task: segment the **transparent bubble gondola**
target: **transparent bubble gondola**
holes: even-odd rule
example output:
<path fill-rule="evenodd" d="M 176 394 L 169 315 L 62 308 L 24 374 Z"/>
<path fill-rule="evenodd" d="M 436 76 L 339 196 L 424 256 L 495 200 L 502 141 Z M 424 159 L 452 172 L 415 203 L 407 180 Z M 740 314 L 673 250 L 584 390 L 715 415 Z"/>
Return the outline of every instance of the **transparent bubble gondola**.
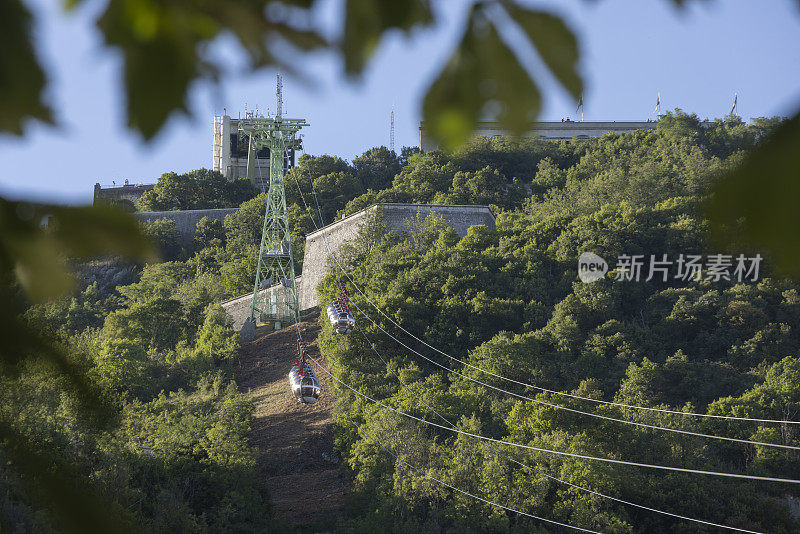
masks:
<path fill-rule="evenodd" d="M 314 403 L 319 399 L 322 390 L 312 368 L 306 363 L 302 369 L 294 365 L 289 374 L 289 380 L 292 392 L 299 403 L 310 404 Z"/>
<path fill-rule="evenodd" d="M 317 402 L 321 394 L 322 388 L 312 368 L 306 361 L 306 349 L 302 340 L 298 335 L 297 348 L 297 357 L 289 373 L 289 381 L 292 392 L 299 403 L 310 404 Z"/>
<path fill-rule="evenodd" d="M 336 333 L 342 334 L 346 334 L 353 330 L 355 326 L 355 319 L 351 311 L 349 304 L 349 294 L 343 280 L 339 280 L 340 297 L 332 301 L 327 308 L 327 313 L 332 327 Z"/>
<path fill-rule="evenodd" d="M 336 299 L 330 303 L 327 309 L 327 313 L 332 327 L 334 331 L 340 334 L 346 334 L 353 330 L 355 326 L 355 319 L 350 311 L 344 309 L 340 300 Z"/>

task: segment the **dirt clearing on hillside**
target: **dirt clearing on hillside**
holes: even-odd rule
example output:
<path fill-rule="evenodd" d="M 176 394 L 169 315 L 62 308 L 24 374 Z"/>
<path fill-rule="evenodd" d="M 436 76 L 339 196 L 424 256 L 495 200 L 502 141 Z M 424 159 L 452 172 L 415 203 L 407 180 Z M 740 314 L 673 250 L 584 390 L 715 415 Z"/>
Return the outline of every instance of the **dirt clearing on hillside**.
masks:
<path fill-rule="evenodd" d="M 349 484 L 340 473 L 338 456 L 332 451 L 331 414 L 333 407 L 329 377 L 317 371 L 324 393 L 316 404 L 304 405 L 296 401 L 289 388 L 288 373 L 296 354 L 297 330 L 292 326 L 269 334 L 243 346 L 241 359 L 235 378 L 241 390 L 251 392 L 256 408 L 251 440 L 258 449 L 258 471 L 267 481 L 275 511 L 276 520 L 290 524 L 303 524 L 328 519 L 340 513 Z M 320 360 L 316 339 L 321 328 L 315 317 L 299 325 L 310 356 Z M 325 364 L 324 356 L 320 361 Z"/>

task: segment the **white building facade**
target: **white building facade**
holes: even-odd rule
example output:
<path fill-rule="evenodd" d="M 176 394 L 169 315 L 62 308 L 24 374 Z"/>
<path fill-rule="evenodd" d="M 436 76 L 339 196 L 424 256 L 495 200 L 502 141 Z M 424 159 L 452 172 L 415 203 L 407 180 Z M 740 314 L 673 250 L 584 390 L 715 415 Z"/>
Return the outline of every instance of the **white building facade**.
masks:
<path fill-rule="evenodd" d="M 212 169 L 219 172 L 229 180 L 233 180 L 247 177 L 247 165 L 249 140 L 247 135 L 239 133 L 239 122 L 246 119 L 232 118 L 227 115 L 215 116 L 213 127 L 214 135 L 213 142 Z M 268 147 L 257 151 L 256 172 L 266 178 L 269 174 L 270 157 Z M 295 165 L 295 151 L 290 149 L 286 155 L 285 165 L 287 169 Z"/>

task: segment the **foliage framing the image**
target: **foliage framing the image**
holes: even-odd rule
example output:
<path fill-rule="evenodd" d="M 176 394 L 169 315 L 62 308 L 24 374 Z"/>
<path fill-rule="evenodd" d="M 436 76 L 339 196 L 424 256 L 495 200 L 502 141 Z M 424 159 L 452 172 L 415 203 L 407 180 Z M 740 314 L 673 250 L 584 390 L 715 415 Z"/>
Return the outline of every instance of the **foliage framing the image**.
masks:
<path fill-rule="evenodd" d="M 348 0 L 345 7 L 343 35 L 339 42 L 328 42 L 310 23 L 314 0 L 285 0 L 281 2 L 234 0 L 224 2 L 152 0 L 111 0 L 97 22 L 106 44 L 119 50 L 124 60 L 125 92 L 129 127 L 151 140 L 174 111 L 184 110 L 188 88 L 195 80 L 218 80 L 220 69 L 203 52 L 222 33 L 231 32 L 247 53 L 250 69 L 274 66 L 292 72 L 291 63 L 282 61 L 274 49 L 287 45 L 301 51 L 327 49 L 339 53 L 349 76 L 361 73 L 386 31 L 405 30 L 436 23 L 429 1 L 387 2 L 380 0 Z M 541 106 L 536 83 L 503 38 L 507 23 L 517 27 L 566 90 L 577 98 L 583 85 L 576 71 L 578 52 L 576 39 L 558 17 L 530 9 L 510 1 L 475 3 L 462 41 L 426 96 L 423 113 L 433 138 L 448 148 L 466 140 L 491 103 L 501 122 L 511 132 L 522 132 Z M 131 217 L 105 207 L 72 209 L 56 206 L 37 206 L 0 200 L 0 271 L 4 288 L 0 292 L 4 341 L 0 354 L 5 373 L 26 355 L 42 355 L 66 375 L 83 398 L 90 399 L 93 393 L 80 373 L 45 339 L 19 322 L 17 314 L 23 299 L 42 300 L 62 294 L 71 287 L 63 257 L 83 257 L 98 254 L 150 255 L 149 250 Z M 800 265 L 794 235 L 798 140 L 797 115 L 772 137 L 764 140 L 748 162 L 722 182 L 711 210 L 721 223 L 745 217 L 744 235 L 757 245 L 767 245 L 791 270 Z M 21 0 L 9 0 L 0 4 L 0 43 L 7 52 L 0 60 L 0 131 L 21 135 L 29 118 L 52 123 L 51 111 L 44 97 L 47 77 L 36 56 L 32 33 L 34 18 Z M 41 460 L 25 461 L 25 438 L 0 424 L 0 435 L 19 469 L 43 464 Z M 41 484 L 53 502 L 69 493 L 62 484 Z M 54 229 L 44 230 L 40 223 L 45 215 L 53 215 Z M 35 466 L 27 470 L 33 479 Z"/>
<path fill-rule="evenodd" d="M 800 115 L 784 122 L 764 141 L 757 147 L 743 164 L 728 174 L 720 183 L 709 207 L 710 216 L 716 223 L 716 229 L 724 240 L 726 225 L 734 225 L 743 217 L 745 222 L 742 226 L 743 237 L 749 244 L 766 248 L 773 253 L 777 264 L 783 271 L 793 275 L 800 275 L 800 249 L 797 245 L 797 232 L 800 227 L 800 211 L 798 205 L 800 195 Z"/>
<path fill-rule="evenodd" d="M 192 0 L 182 3 L 152 0 L 111 0 L 96 22 L 107 45 L 121 51 L 124 68 L 124 86 L 129 127 L 151 140 L 174 111 L 184 111 L 187 92 L 193 81 L 205 79 L 217 82 L 223 67 L 205 54 L 208 45 L 224 32 L 231 32 L 247 55 L 250 69 L 274 67 L 294 73 L 293 63 L 276 50 L 287 46 L 299 52 L 327 49 L 341 55 L 347 76 L 359 77 L 386 32 L 400 30 L 407 33 L 416 28 L 437 24 L 431 1 L 384 2 L 379 0 L 348 0 L 345 5 L 342 36 L 331 43 L 312 22 L 316 2 L 312 0 L 257 1 L 237 0 L 221 3 Z M 455 147 L 469 138 L 488 101 L 499 105 L 498 120 L 511 131 L 521 133 L 538 112 L 541 98 L 533 79 L 520 60 L 527 47 L 535 49 L 557 80 L 577 99 L 583 87 L 577 68 L 579 53 L 576 38 L 559 17 L 505 0 L 498 2 L 476 2 L 472 9 L 464 37 L 428 93 L 424 107 L 424 118 L 431 127 L 430 135 L 445 146 Z M 27 80 L 24 87 L 40 89 L 23 93 L 30 103 L 7 87 L 2 95 L 22 113 L 12 116 L 0 128 L 21 134 L 23 120 L 30 118 L 50 120 L 41 92 L 45 79 L 33 53 L 31 32 L 18 30 L 5 36 L 25 52 L 17 63 L 0 64 L 2 79 Z M 19 1 L 8 5 L 4 22 L 11 28 L 28 28 L 31 15 Z M 513 52 L 503 38 L 508 24 L 517 25 L 525 42 L 517 43 Z M 70 9 L 83 2 L 79 0 L 66 2 Z"/>
<path fill-rule="evenodd" d="M 23 131 L 23 120 L 32 117 L 48 123 L 52 123 L 52 111 L 43 101 L 43 93 L 46 79 L 43 70 L 36 57 L 31 33 L 32 29 L 32 16 L 20 0 L 7 0 L 0 5 L 0 46 L 5 52 L 13 49 L 14 53 L 4 53 L 0 58 L 0 130 L 20 135 Z"/>
<path fill-rule="evenodd" d="M 186 94 L 193 81 L 204 79 L 218 82 L 222 66 L 207 56 L 206 49 L 222 33 L 232 33 L 246 53 L 250 70 L 273 66 L 294 73 L 294 63 L 275 51 L 280 47 L 306 52 L 325 49 L 341 56 L 346 75 L 359 77 L 385 34 L 395 30 L 406 32 L 437 23 L 431 0 L 388 2 L 380 0 L 347 0 L 341 22 L 342 31 L 339 39 L 330 42 L 313 22 L 317 2 L 313 0 L 233 0 L 226 2 L 151 0 L 110 0 L 97 22 L 106 44 L 119 50 L 123 56 L 128 123 L 131 128 L 151 140 L 174 111 L 186 111 Z M 532 76 L 520 60 L 535 49 L 545 67 L 576 100 L 584 87 L 577 67 L 580 54 L 576 38 L 560 17 L 507 0 L 474 2 L 461 42 L 426 93 L 423 104 L 423 117 L 428 135 L 443 147 L 456 148 L 469 138 L 480 119 L 489 115 L 510 132 L 523 133 L 542 105 L 536 82 L 541 73 Z M 0 7 L 0 40 L 4 49 L 17 51 L 0 59 L 0 130 L 21 135 L 25 121 L 32 118 L 52 123 L 51 111 L 44 98 L 46 76 L 36 57 L 31 30 L 32 15 L 20 0 L 11 0 Z M 744 230 L 756 243 L 784 257 L 787 270 L 795 272 L 800 264 L 793 252 L 793 227 L 774 226 L 773 206 L 750 202 L 754 184 L 760 183 L 757 165 L 750 163 L 720 185 L 724 200 L 710 211 L 717 225 L 746 214 Z M 795 143 L 765 141 L 763 150 L 770 153 L 771 177 L 769 190 L 778 198 L 787 198 L 783 190 L 797 174 L 792 148 L 800 138 L 797 131 L 781 134 Z M 509 48 L 506 38 L 511 27 L 523 36 Z M 685 0 L 672 0 L 673 5 L 683 8 Z M 83 1 L 66 0 L 70 9 Z"/>
<path fill-rule="evenodd" d="M 97 388 L 88 381 L 81 369 L 67 357 L 58 345 L 25 322 L 20 315 L 25 297 L 31 301 L 41 301 L 66 294 L 74 285 L 66 264 L 67 258 L 81 258 L 110 253 L 153 260 L 152 247 L 142 235 L 134 218 L 120 210 L 105 206 L 80 208 L 70 208 L 54 205 L 34 205 L 23 202 L 10 202 L 0 198 L 0 332 L 0 376 L 16 373 L 20 364 L 39 358 L 69 380 L 69 386 L 86 413 L 97 423 L 108 417 Z M 104 525 L 117 531 L 127 530 L 71 472 L 70 466 L 49 454 L 27 436 L 17 431 L 4 417 L 0 416 L 0 443 L 7 458 L 12 459 L 15 470 L 32 482 L 40 497 L 53 504 L 53 508 L 67 524 L 77 531 L 80 527 Z"/>

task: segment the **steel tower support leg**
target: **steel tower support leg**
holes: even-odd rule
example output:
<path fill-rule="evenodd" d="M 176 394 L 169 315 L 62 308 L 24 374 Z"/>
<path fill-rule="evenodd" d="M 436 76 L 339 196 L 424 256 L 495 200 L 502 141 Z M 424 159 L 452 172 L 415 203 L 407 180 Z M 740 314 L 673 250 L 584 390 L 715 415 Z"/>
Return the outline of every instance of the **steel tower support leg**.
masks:
<path fill-rule="evenodd" d="M 264 190 L 263 185 L 258 178 L 255 171 L 256 165 L 257 151 L 255 147 L 255 141 L 252 135 L 250 135 L 248 143 L 247 171 L 247 177 L 257 190 Z"/>
<path fill-rule="evenodd" d="M 286 144 L 283 131 L 277 129 L 270 132 L 269 140 L 270 156 L 270 167 L 269 188 L 266 194 L 266 207 L 250 318 L 257 323 L 259 319 L 266 318 L 282 321 L 294 318 L 299 310 L 289 223 L 286 203 L 284 181 L 284 156 L 286 149 Z M 283 298 L 272 304 L 267 290 L 270 285 L 283 285 Z"/>

